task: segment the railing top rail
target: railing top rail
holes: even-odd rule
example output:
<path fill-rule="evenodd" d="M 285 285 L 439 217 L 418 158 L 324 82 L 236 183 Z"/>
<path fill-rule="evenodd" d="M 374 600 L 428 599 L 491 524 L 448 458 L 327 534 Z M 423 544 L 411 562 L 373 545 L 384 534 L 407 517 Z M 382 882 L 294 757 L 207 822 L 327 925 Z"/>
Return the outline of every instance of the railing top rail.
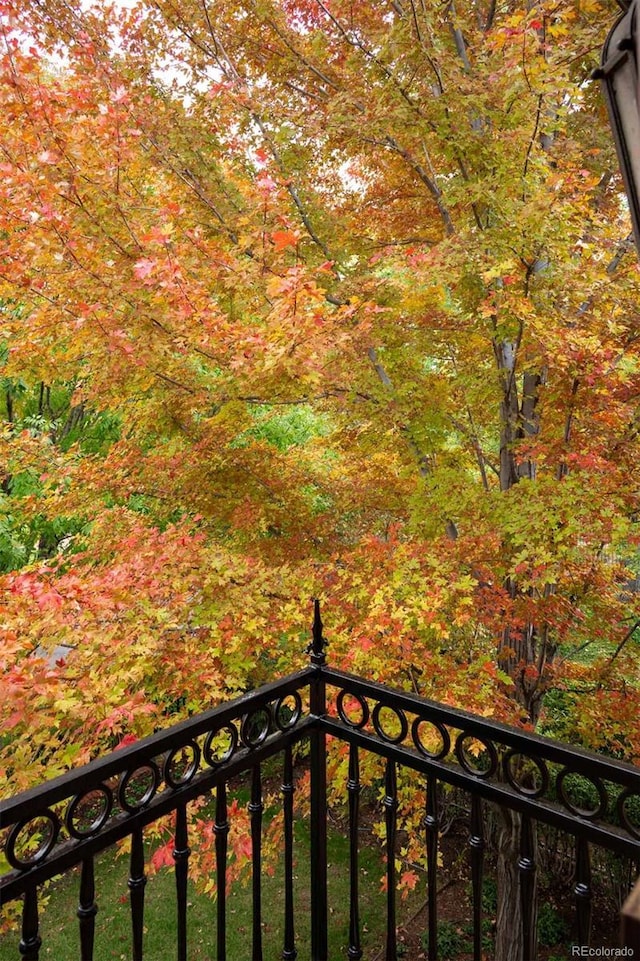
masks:
<path fill-rule="evenodd" d="M 436 702 L 412 693 L 404 692 L 373 681 L 366 681 L 356 675 L 325 667 L 322 672 L 326 682 L 347 692 L 370 698 L 379 704 L 412 713 L 460 730 L 477 738 L 493 741 L 527 755 L 535 755 L 553 763 L 564 764 L 571 763 L 572 771 L 611 780 L 640 792 L 640 766 L 618 760 L 608 758 L 601 754 L 561 742 L 459 709 Z"/>
<path fill-rule="evenodd" d="M 182 746 L 218 727 L 223 728 L 226 723 L 256 709 L 269 702 L 306 687 L 315 673 L 314 668 L 306 667 L 300 671 L 239 696 L 232 700 L 110 753 L 49 781 L 0 802 L 0 827 L 6 828 L 18 822 L 35 816 L 45 806 L 53 805 L 77 793 L 86 792 L 90 786 L 114 777 L 125 771 L 140 767 L 150 758 L 157 757 Z"/>

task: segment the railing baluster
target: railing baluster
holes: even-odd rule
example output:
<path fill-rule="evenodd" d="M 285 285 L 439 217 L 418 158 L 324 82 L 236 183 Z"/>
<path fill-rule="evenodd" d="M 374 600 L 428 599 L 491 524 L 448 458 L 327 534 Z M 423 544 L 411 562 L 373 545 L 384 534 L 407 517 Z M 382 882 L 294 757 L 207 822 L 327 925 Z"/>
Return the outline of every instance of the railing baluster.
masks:
<path fill-rule="evenodd" d="M 188 862 L 191 851 L 188 844 L 187 812 L 185 803 L 180 803 L 176 809 L 175 838 L 173 856 L 175 864 L 175 871 L 177 906 L 177 955 L 178 961 L 187 961 L 187 896 Z"/>
<path fill-rule="evenodd" d="M 327 768 L 326 733 L 315 728 L 310 734 L 310 772 L 311 792 L 310 796 L 311 860 L 311 961 L 327 961 L 328 951 L 327 925 L 328 919 L 327 876 Z M 325 646 L 322 630 L 319 601 L 315 599 L 310 662 L 317 672 L 310 683 L 310 712 L 312 716 L 323 717 L 327 714 L 326 687 L 323 671 L 326 663 Z"/>
<path fill-rule="evenodd" d="M 528 959 L 534 959 L 536 954 L 535 948 L 536 934 L 534 923 L 534 896 L 536 865 L 534 858 L 534 839 L 532 823 L 529 815 L 522 815 L 520 845 L 520 857 L 518 861 L 518 866 L 520 874 L 520 883 L 524 957 Z"/>
<path fill-rule="evenodd" d="M 429 961 L 437 961 L 437 869 L 438 847 L 438 818 L 437 795 L 437 780 L 435 774 L 429 774 L 427 780 L 426 813 L 424 821 L 426 832 L 427 870 L 428 916 L 428 955 Z"/>
<path fill-rule="evenodd" d="M 350 920 L 348 956 L 351 961 L 359 961 L 363 954 L 360 943 L 359 902 L 359 866 L 358 861 L 359 853 L 358 836 L 359 814 L 359 800 L 361 789 L 359 773 L 359 757 L 357 745 L 352 743 L 349 747 L 349 772 L 347 786 L 349 805 L 350 868 Z"/>
<path fill-rule="evenodd" d="M 584 838 L 576 838 L 576 862 L 574 894 L 576 903 L 576 909 L 578 940 L 578 945 L 588 946 L 590 938 L 592 907 L 591 872 L 589 845 Z"/>
<path fill-rule="evenodd" d="M 251 799 L 248 806 L 251 822 L 252 856 L 252 880 L 253 914 L 252 961 L 262 961 L 263 957 L 262 946 L 261 878 L 261 853 L 263 804 L 262 797 L 261 772 L 260 764 L 258 763 L 253 768 L 252 777 Z"/>
<path fill-rule="evenodd" d="M 297 954 L 295 943 L 294 914 L 293 887 L 293 794 L 294 790 L 293 777 L 292 750 L 288 745 L 284 753 L 284 767 L 282 789 L 283 799 L 285 856 L 284 860 L 285 902 L 285 914 L 284 945 L 282 955 L 284 961 L 295 961 Z"/>
<path fill-rule="evenodd" d="M 385 794 L 383 803 L 385 808 L 387 873 L 387 910 L 386 961 L 397 961 L 396 916 L 396 880 L 395 857 L 397 809 L 398 805 L 397 796 L 396 766 L 394 760 L 388 759 L 386 764 L 385 777 Z"/>
<path fill-rule="evenodd" d="M 143 961 L 144 898 L 146 879 L 144 868 L 144 855 L 143 836 L 141 827 L 134 827 L 132 834 L 130 864 L 130 876 L 128 882 L 130 893 L 130 900 L 132 931 L 132 953 L 133 961 Z"/>
<path fill-rule="evenodd" d="M 216 788 L 216 803 L 214 829 L 215 837 L 217 894 L 217 961 L 226 961 L 226 888 L 227 852 L 229 825 L 227 818 L 227 803 L 226 786 L 223 782 Z"/>
<path fill-rule="evenodd" d="M 92 855 L 83 860 L 82 865 L 78 908 L 77 913 L 79 920 L 81 956 L 82 961 L 93 961 L 93 956 L 95 929 L 95 917 L 98 909 L 95 900 L 94 861 Z"/>
<path fill-rule="evenodd" d="M 474 961 L 481 961 L 482 955 L 482 903 L 484 852 L 485 845 L 483 829 L 483 823 L 481 802 L 479 796 L 473 795 L 471 801 L 471 817 L 469 842 L 470 850 L 473 904 L 473 921 Z"/>
<path fill-rule="evenodd" d="M 39 950 L 42 943 L 39 933 L 37 891 L 36 885 L 30 885 L 25 892 L 23 906 L 21 939 L 19 943 L 19 950 L 24 961 L 39 961 Z"/>

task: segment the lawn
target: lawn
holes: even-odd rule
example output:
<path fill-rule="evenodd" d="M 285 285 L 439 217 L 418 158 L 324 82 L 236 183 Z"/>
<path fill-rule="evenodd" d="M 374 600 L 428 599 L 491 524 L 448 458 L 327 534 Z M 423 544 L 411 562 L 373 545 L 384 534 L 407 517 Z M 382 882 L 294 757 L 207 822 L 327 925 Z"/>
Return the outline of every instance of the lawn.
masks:
<path fill-rule="evenodd" d="M 121 961 L 130 959 L 130 925 L 127 882 L 128 858 L 106 851 L 96 864 L 96 898 L 98 905 L 94 961 Z M 48 905 L 41 915 L 42 958 L 57 961 L 79 961 L 79 941 L 76 914 L 80 874 L 75 870 L 52 886 Z M 169 961 L 175 957 L 175 882 L 171 872 L 164 871 L 149 878 L 145 893 L 145 961 Z M 331 830 L 328 841 L 330 930 L 329 935 L 329 958 L 347 957 L 349 919 L 349 880 L 348 837 Z M 380 849 L 363 844 L 360 856 L 360 911 L 362 922 L 362 943 L 366 956 L 374 956 L 384 943 L 386 908 L 380 882 L 384 867 Z M 309 955 L 309 825 L 305 820 L 295 822 L 295 896 L 296 944 L 301 959 Z M 214 901 L 191 888 L 188 907 L 189 961 L 215 961 L 216 905 Z M 284 931 L 283 866 L 279 863 L 273 877 L 263 876 L 263 943 L 265 959 L 281 958 Z M 246 961 L 251 951 L 251 888 L 250 884 L 234 886 L 228 899 L 227 942 L 227 961 Z M 4 935 L 0 940 L 0 961 L 16 961 L 18 935 Z"/>

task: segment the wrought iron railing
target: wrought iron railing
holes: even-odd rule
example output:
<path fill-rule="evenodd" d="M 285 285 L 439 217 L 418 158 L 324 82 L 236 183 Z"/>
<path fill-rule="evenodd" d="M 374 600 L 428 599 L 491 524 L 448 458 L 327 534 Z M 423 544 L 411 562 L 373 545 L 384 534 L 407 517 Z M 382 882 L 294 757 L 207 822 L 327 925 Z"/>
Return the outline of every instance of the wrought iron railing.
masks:
<path fill-rule="evenodd" d="M 228 782 L 245 771 L 251 774 L 250 824 L 252 857 L 252 960 L 263 959 L 261 857 L 263 805 L 261 763 L 277 753 L 284 756 L 284 926 L 282 958 L 296 959 L 293 886 L 293 746 L 304 739 L 310 743 L 311 961 L 327 961 L 329 910 L 327 899 L 327 736 L 349 743 L 349 763 L 347 784 L 350 860 L 350 918 L 347 955 L 353 961 L 362 957 L 359 909 L 358 839 L 361 750 L 385 758 L 383 802 L 386 828 L 386 959 L 397 958 L 396 923 L 397 766 L 402 765 L 420 773 L 426 783 L 424 818 L 427 877 L 427 942 L 430 961 L 437 958 L 438 908 L 439 782 L 450 784 L 468 795 L 470 800 L 469 853 L 472 891 L 474 958 L 482 958 L 482 895 L 485 852 L 483 806 L 486 801 L 519 813 L 521 823 L 518 868 L 520 879 L 524 958 L 533 959 L 535 938 L 532 893 L 536 868 L 533 824 L 553 825 L 575 838 L 575 874 L 573 885 L 578 946 L 589 944 L 592 892 L 590 846 L 594 844 L 640 863 L 640 769 L 331 669 L 326 665 L 319 609 L 316 603 L 309 667 L 3 802 L 2 825 L 6 830 L 5 853 L 12 870 L 0 880 L 2 902 L 23 898 L 21 956 L 28 961 L 39 961 L 41 944 L 38 916 L 38 889 L 45 881 L 81 865 L 78 916 L 81 961 L 93 961 L 96 906 L 94 860 L 97 854 L 125 837 L 131 837 L 129 882 L 133 961 L 141 961 L 144 954 L 144 828 L 164 815 L 175 816 L 176 934 L 178 961 L 187 960 L 188 805 L 198 798 L 214 791 L 217 904 L 215 958 L 226 961 Z M 623 912 L 623 935 L 630 945 L 637 944 L 640 916 L 638 887 Z M 574 796 L 576 778 L 590 787 L 591 806 Z"/>

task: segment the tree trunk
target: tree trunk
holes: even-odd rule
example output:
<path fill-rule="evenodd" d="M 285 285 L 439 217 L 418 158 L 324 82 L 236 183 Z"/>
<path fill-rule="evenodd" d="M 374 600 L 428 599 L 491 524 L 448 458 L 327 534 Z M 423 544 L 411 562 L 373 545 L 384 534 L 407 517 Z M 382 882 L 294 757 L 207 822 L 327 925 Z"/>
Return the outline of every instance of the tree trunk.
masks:
<path fill-rule="evenodd" d="M 535 831 L 529 819 L 507 809 L 498 809 L 497 909 L 495 961 L 535 961 L 537 954 L 537 923 L 536 844 Z M 494 352 L 502 382 L 502 394 L 500 406 L 500 487 L 505 493 L 522 480 L 534 481 L 536 474 L 535 463 L 530 456 L 517 463 L 515 448 L 525 437 L 534 438 L 539 431 L 538 396 L 543 377 L 538 371 L 523 372 L 520 390 L 517 376 L 518 356 L 522 333 L 522 328 L 514 340 L 494 340 Z M 540 635 L 533 623 L 515 632 L 508 624 L 499 643 L 498 657 L 515 683 L 514 695 L 528 719 L 535 724 L 540 708 L 540 670 L 544 662 L 540 657 Z M 505 586 L 514 600 L 520 589 L 514 579 L 508 577 Z M 527 678 L 527 666 L 537 666 L 535 677 Z M 509 653 L 505 661 L 504 653 L 508 649 Z"/>
<path fill-rule="evenodd" d="M 537 954 L 537 892 L 536 873 L 532 867 L 536 862 L 536 840 L 535 829 L 531 829 L 528 843 L 522 844 L 523 817 L 512 810 L 497 808 L 498 832 L 497 879 L 497 904 L 495 961 L 535 961 Z M 530 930 L 527 946 L 524 937 L 523 886 L 526 900 L 530 907 L 528 919 Z M 529 870 L 523 871 L 520 866 L 523 862 Z M 525 872 L 527 877 L 523 884 L 522 876 Z"/>

